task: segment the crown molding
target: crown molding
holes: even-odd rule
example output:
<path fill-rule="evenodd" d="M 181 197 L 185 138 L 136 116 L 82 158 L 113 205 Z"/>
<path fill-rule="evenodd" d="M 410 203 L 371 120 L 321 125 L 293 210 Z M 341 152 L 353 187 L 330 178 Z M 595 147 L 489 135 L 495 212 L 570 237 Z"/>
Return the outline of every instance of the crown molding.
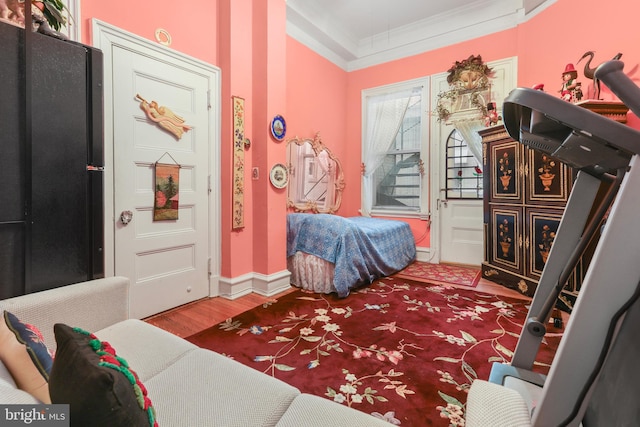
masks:
<path fill-rule="evenodd" d="M 287 34 L 315 52 L 346 71 L 353 71 L 426 52 L 515 27 L 541 12 L 558 0 L 522 0 L 518 2 L 511 0 L 479 0 L 462 7 L 456 8 L 441 14 L 355 41 L 351 36 L 327 19 L 320 19 L 321 13 L 311 7 L 302 9 L 299 5 L 287 2 Z"/>

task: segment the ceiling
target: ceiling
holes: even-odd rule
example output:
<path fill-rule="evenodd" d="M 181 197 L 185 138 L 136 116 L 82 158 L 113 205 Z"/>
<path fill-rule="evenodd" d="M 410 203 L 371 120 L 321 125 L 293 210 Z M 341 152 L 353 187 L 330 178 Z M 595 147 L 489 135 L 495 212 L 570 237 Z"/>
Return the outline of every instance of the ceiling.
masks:
<path fill-rule="evenodd" d="M 359 69 L 396 59 L 417 54 L 513 27 L 514 27 L 558 0 L 287 0 L 287 34 L 347 71 Z"/>

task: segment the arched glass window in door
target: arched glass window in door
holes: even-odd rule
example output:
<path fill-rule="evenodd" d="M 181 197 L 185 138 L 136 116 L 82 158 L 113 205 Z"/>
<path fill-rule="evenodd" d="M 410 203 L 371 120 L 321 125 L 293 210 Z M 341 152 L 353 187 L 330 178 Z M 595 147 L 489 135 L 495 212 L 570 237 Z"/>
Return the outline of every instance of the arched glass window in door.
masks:
<path fill-rule="evenodd" d="M 463 137 L 459 131 L 454 129 L 447 138 L 446 145 L 446 189 L 447 199 L 482 199 L 483 195 L 483 173 L 482 166 L 473 155 Z"/>

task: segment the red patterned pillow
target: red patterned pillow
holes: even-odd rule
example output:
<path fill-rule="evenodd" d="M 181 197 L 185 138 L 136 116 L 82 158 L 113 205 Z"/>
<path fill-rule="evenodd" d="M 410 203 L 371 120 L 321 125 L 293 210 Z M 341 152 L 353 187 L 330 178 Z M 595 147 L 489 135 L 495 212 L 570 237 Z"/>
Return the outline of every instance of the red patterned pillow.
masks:
<path fill-rule="evenodd" d="M 63 324 L 55 324 L 54 329 L 57 345 L 56 355 L 50 375 L 49 388 L 52 403 L 69 404 L 71 426 L 126 426 L 130 427 L 145 426 L 157 426 L 154 409 L 147 395 L 147 390 L 125 360 L 117 355 L 115 350 L 106 342 L 101 342 L 95 335 L 78 328 L 72 328 Z"/>

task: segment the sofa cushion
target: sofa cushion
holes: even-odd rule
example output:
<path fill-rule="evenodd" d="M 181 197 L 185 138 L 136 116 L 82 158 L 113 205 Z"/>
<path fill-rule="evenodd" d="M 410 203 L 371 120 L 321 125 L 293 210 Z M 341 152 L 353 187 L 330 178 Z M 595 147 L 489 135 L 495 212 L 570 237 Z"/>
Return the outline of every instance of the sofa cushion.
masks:
<path fill-rule="evenodd" d="M 307 394 L 301 394 L 293 401 L 291 405 L 277 424 L 277 427 L 314 427 L 320 424 L 328 426 L 371 427 L 388 427 L 391 425 L 386 421 L 318 396 Z"/>
<path fill-rule="evenodd" d="M 50 376 L 49 387 L 52 403 L 70 404 L 70 417 L 72 426 L 129 426 L 133 427 L 155 425 L 155 413 L 144 387 L 126 361 L 118 356 L 110 344 L 101 341 L 94 335 L 80 329 L 61 324 L 55 324 L 54 330 L 57 346 L 56 354 Z"/>
<path fill-rule="evenodd" d="M 300 392 L 295 388 L 279 380 L 212 351 L 199 348 L 188 353 L 168 368 L 146 382 L 149 393 L 153 396 L 158 418 L 162 426 L 274 426 Z"/>
<path fill-rule="evenodd" d="M 46 347 L 42 341 L 41 336 L 35 327 L 20 322 L 18 318 L 7 311 L 3 311 L 2 319 L 0 323 L 0 359 L 10 374 L 18 388 L 25 391 L 44 403 L 50 403 L 47 381 L 51 364 L 51 357 Z"/>
<path fill-rule="evenodd" d="M 141 380 L 146 383 L 146 381 L 164 370 L 187 353 L 199 347 L 166 331 L 144 322 L 136 319 L 128 319 L 93 333 L 100 339 L 108 342 L 118 350 L 118 354 L 126 359 L 135 368 Z"/>
<path fill-rule="evenodd" d="M 510 427 L 514 426 L 525 427 L 531 425 L 531 420 L 527 405 L 521 395 L 516 391 L 495 383 L 477 379 L 473 381 L 468 393 L 465 416 L 465 425 L 469 427 L 483 427 L 487 426 L 498 427 Z"/>
<path fill-rule="evenodd" d="M 0 402 L 3 404 L 36 404 L 41 403 L 40 401 L 30 394 L 22 390 L 18 389 L 16 384 L 8 370 L 4 364 L 0 362 Z"/>
<path fill-rule="evenodd" d="M 38 404 L 42 404 L 42 402 L 29 393 L 26 392 L 15 387 L 11 387 L 4 385 L 0 385 L 0 401 L 2 405 L 11 404 L 28 404 L 33 405 Z"/>

